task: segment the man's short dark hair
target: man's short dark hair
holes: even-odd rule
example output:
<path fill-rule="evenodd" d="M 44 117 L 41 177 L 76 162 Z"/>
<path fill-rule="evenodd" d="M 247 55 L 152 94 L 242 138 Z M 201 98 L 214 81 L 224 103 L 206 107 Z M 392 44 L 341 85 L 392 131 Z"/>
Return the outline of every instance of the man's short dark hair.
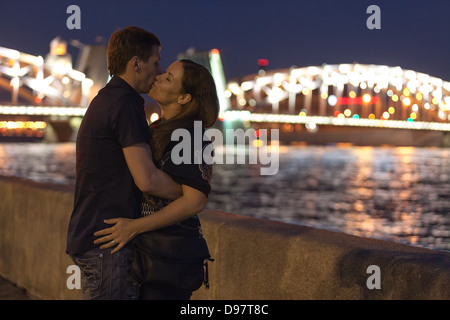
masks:
<path fill-rule="evenodd" d="M 153 52 L 152 48 L 155 46 L 161 47 L 160 41 L 157 36 L 141 28 L 133 26 L 130 26 L 116 31 L 111 35 L 107 50 L 107 64 L 110 75 L 120 75 L 124 73 L 128 62 L 133 56 L 138 56 L 142 61 L 147 61 Z"/>

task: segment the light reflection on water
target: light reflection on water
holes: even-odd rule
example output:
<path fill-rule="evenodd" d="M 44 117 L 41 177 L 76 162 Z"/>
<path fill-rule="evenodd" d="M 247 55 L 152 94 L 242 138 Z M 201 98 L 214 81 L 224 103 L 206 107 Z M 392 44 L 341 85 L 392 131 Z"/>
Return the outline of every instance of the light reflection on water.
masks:
<path fill-rule="evenodd" d="M 39 143 L 0 143 L 0 175 L 7 176 L 15 176 L 29 179 L 41 182 L 49 182 L 63 184 L 74 184 L 75 176 L 75 150 L 74 143 L 49 144 Z"/>
<path fill-rule="evenodd" d="M 426 148 L 351 147 L 345 148 L 329 146 L 309 146 L 305 147 L 281 147 L 280 152 L 280 162 L 278 174 L 271 176 L 261 176 L 259 165 L 223 164 L 215 166 L 208 208 L 262 218 L 273 219 L 337 231 L 360 236 L 382 239 L 443 250 L 450 250 L 450 149 Z M 75 149 L 73 143 L 49 144 L 0 144 L 0 175 L 23 177 L 38 181 L 65 184 L 74 184 L 75 174 Z"/>
<path fill-rule="evenodd" d="M 239 165 L 223 165 L 215 170 L 213 177 L 213 191 L 209 202 L 210 207 L 257 217 L 274 219 L 338 231 L 365 237 L 371 237 L 450 251 L 450 149 L 392 148 L 360 147 L 345 148 L 309 146 L 307 147 L 289 147 L 288 152 L 280 154 L 280 170 L 275 176 L 260 176 L 258 168 L 251 170 Z M 231 193 L 233 201 L 229 201 Z"/>

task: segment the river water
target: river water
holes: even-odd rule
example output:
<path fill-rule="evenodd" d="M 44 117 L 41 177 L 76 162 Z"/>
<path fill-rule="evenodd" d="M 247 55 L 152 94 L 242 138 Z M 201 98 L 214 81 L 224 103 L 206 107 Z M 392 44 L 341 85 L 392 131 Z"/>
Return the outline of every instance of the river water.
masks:
<path fill-rule="evenodd" d="M 260 175 L 261 164 L 215 164 L 208 207 L 214 209 L 256 217 L 322 228 L 354 235 L 380 239 L 441 250 L 450 251 L 450 149 L 429 148 L 358 147 L 317 146 L 279 146 L 279 171 L 273 175 Z M 42 143 L 1 143 L 0 148 L 0 175 L 21 177 L 38 181 L 73 185 L 75 180 L 75 143 L 46 144 Z"/>

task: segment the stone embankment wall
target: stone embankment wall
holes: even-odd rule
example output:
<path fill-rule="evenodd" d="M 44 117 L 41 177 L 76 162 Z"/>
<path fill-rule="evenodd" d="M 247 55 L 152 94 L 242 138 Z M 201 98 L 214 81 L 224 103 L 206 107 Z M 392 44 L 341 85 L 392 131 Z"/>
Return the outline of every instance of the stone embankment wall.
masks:
<path fill-rule="evenodd" d="M 202 288 L 194 293 L 193 299 L 277 300 L 310 299 L 450 299 L 450 253 L 412 247 L 379 240 L 367 239 L 324 230 L 258 219 L 206 209 L 200 216 L 205 234 L 215 261 L 209 264 L 210 290 Z M 73 201 L 73 188 L 57 185 L 43 184 L 12 178 L 0 178 L 0 275 L 28 290 L 31 294 L 44 299 L 81 299 L 81 290 L 67 288 L 66 282 L 70 275 L 66 270 L 73 263 L 65 253 L 66 232 Z"/>

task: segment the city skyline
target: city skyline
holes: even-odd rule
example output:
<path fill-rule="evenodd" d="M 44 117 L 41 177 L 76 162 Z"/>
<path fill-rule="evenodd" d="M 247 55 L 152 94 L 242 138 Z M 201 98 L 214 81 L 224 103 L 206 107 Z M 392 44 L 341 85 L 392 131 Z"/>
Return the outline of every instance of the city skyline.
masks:
<path fill-rule="evenodd" d="M 0 38 L 0 45 L 34 55 L 48 54 L 50 41 L 58 35 L 68 42 L 70 53 L 75 57 L 79 50 L 70 45 L 70 40 L 77 40 L 85 44 L 92 44 L 98 41 L 107 42 L 112 31 L 130 25 L 137 25 L 157 34 L 162 42 L 162 67 L 166 68 L 180 53 L 192 47 L 198 50 L 209 50 L 216 47 L 221 52 L 227 80 L 257 72 L 257 60 L 263 58 L 269 61 L 268 70 L 288 68 L 294 65 L 300 67 L 326 64 L 349 63 L 377 64 L 396 66 L 421 72 L 450 81 L 450 64 L 448 60 L 450 49 L 448 34 L 450 23 L 446 16 L 450 9 L 450 3 L 436 0 L 424 1 L 339 1 L 322 0 L 318 1 L 244 1 L 168 1 L 98 1 L 94 3 L 83 0 L 74 2 L 62 1 L 56 3 L 45 0 L 38 3 L 27 1 L 8 4 L 0 23 L 0 29 L 7 30 Z M 66 24 L 70 14 L 65 11 L 72 3 L 80 8 L 80 29 L 68 29 Z M 366 24 L 371 14 L 366 12 L 369 5 L 377 5 L 380 9 L 380 29 L 369 29 Z M 25 19 L 20 19 L 24 14 L 24 8 L 33 14 Z"/>

